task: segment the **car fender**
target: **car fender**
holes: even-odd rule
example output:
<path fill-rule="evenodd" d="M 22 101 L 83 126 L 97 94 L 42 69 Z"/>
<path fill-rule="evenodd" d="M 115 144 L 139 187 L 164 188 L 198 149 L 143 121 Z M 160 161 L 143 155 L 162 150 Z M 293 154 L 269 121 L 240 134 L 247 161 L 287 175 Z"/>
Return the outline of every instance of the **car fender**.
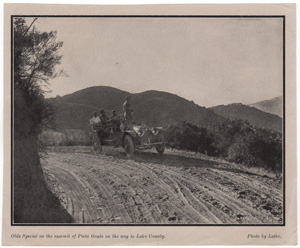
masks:
<path fill-rule="evenodd" d="M 161 127 L 154 127 L 150 129 L 153 135 L 156 136 L 159 134 L 161 135 L 163 131 L 163 128 Z"/>
<path fill-rule="evenodd" d="M 124 135 L 125 133 L 124 138 L 126 134 L 130 135 L 130 136 L 135 138 L 137 135 L 135 131 L 133 130 L 128 130 L 124 133 Z"/>

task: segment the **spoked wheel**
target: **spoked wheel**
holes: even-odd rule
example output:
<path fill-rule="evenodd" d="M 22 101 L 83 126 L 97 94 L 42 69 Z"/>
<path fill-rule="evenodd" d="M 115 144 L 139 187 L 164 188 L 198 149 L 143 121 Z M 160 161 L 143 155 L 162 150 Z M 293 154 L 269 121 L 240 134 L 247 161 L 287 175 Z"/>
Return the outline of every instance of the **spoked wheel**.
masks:
<path fill-rule="evenodd" d="M 134 147 L 132 138 L 128 135 L 127 134 L 124 138 L 124 149 L 127 157 L 130 158 L 133 156 L 134 151 Z"/>
<path fill-rule="evenodd" d="M 93 135 L 92 139 L 92 143 L 95 151 L 98 153 L 99 153 L 103 150 L 102 149 L 100 142 L 99 137 L 95 135 Z"/>
<path fill-rule="evenodd" d="M 165 149 L 165 145 L 163 144 L 159 145 L 156 145 L 155 147 L 158 154 L 161 155 L 163 154 Z"/>

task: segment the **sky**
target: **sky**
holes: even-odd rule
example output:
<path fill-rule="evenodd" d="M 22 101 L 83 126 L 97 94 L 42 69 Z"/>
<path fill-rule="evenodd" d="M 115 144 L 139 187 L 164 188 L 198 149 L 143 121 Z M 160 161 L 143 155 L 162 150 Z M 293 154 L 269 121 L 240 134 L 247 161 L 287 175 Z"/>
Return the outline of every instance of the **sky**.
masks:
<path fill-rule="evenodd" d="M 169 92 L 193 101 L 200 106 L 210 107 L 222 104 L 239 103 L 250 104 L 258 101 L 270 99 L 282 95 L 283 81 L 283 24 L 281 18 L 153 18 L 39 18 L 34 24 L 37 29 L 43 31 L 57 30 L 57 39 L 64 42 L 61 52 L 63 56 L 61 64 L 56 69 L 64 69 L 69 77 L 59 77 L 51 80 L 49 88 L 52 92 L 45 95 L 49 97 L 62 96 L 92 86 L 109 86 L 133 93 L 137 93 L 149 90 L 156 90 Z M 29 24 L 32 19 L 28 18 Z"/>

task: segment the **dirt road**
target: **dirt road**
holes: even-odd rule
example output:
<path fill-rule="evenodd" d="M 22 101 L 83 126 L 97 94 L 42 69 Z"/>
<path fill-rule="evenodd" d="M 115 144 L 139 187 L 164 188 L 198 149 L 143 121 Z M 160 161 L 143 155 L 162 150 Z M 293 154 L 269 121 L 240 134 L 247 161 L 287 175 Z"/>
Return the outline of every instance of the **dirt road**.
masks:
<path fill-rule="evenodd" d="M 105 154 L 95 154 L 91 147 L 60 147 L 48 149 L 48 154 L 41 160 L 47 182 L 50 188 L 60 199 L 63 205 L 78 223 L 96 223 L 104 224 L 131 223 L 142 224 L 146 223 L 191 224 L 241 224 L 282 223 L 282 186 L 279 180 L 247 172 L 240 167 L 232 164 L 206 160 L 200 155 L 177 151 L 168 151 L 161 157 L 153 151 L 136 153 L 134 159 L 127 159 L 121 149 L 104 147 Z"/>

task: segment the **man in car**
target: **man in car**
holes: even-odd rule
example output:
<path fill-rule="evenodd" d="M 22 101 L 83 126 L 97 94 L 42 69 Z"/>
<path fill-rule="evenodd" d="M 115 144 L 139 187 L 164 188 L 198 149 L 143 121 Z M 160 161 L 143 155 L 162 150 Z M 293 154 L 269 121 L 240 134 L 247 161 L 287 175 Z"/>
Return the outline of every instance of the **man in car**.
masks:
<path fill-rule="evenodd" d="M 107 132 L 104 131 L 106 130 L 108 123 L 108 117 L 106 115 L 104 110 L 100 110 L 100 118 L 99 116 L 101 127 L 98 132 L 101 145 L 103 145 L 103 139 L 107 136 Z"/>
<path fill-rule="evenodd" d="M 98 128 L 101 123 L 101 121 L 100 117 L 99 117 L 97 112 L 93 112 L 93 116 L 90 120 L 90 125 L 94 133 L 95 132 L 96 132 L 98 136 L 101 146 L 102 144 L 102 134 L 100 129 L 95 127 L 98 125 Z"/>
<path fill-rule="evenodd" d="M 100 116 L 101 124 L 103 125 L 107 125 L 108 123 L 108 119 L 106 115 L 104 110 L 101 110 L 100 112 Z"/>
<path fill-rule="evenodd" d="M 117 117 L 115 110 L 112 110 L 112 115 L 110 116 L 110 120 L 113 121 L 114 121 L 118 118 Z"/>
<path fill-rule="evenodd" d="M 115 111 L 116 110 L 112 110 L 112 115 L 110 116 L 110 120 L 113 127 L 113 133 L 114 133 L 119 130 L 120 122 L 120 121 Z"/>
<path fill-rule="evenodd" d="M 95 127 L 96 125 L 101 123 L 100 117 L 99 117 L 97 112 L 95 112 L 97 111 L 93 112 L 93 116 L 90 120 L 90 124 L 93 131 L 96 131 Z"/>

